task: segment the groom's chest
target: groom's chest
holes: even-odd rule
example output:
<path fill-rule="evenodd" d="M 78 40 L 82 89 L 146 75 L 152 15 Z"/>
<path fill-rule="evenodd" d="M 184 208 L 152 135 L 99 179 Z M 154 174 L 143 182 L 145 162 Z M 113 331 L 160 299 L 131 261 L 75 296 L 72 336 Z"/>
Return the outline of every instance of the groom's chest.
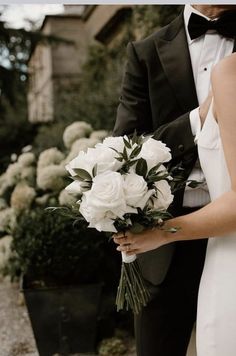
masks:
<path fill-rule="evenodd" d="M 211 73 L 213 68 L 220 60 L 229 55 L 233 52 L 234 44 L 234 40 L 229 38 L 225 38 L 215 32 L 208 32 L 203 36 L 191 41 L 189 38 L 188 43 L 189 51 L 193 73 L 194 81 L 199 105 L 207 98 L 208 94 L 211 89 Z"/>
<path fill-rule="evenodd" d="M 172 41 L 158 40 L 155 44 L 155 49 L 149 59 L 147 66 L 150 102 L 153 116 L 153 123 L 154 129 L 163 124 L 169 122 L 199 106 L 207 96 L 210 89 L 210 83 L 211 71 L 214 65 L 223 58 L 236 50 L 235 40 L 218 38 L 221 36 L 216 36 L 214 42 L 212 36 L 205 36 L 204 40 L 189 44 L 183 34 L 178 36 Z"/>

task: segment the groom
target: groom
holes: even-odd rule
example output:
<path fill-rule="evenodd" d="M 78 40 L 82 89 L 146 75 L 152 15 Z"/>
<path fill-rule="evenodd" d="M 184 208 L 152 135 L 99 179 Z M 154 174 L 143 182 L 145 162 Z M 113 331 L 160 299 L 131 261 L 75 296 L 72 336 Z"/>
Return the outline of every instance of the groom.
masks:
<path fill-rule="evenodd" d="M 197 149 L 194 140 L 204 121 L 211 101 L 210 86 L 210 74 L 212 67 L 222 58 L 232 53 L 235 49 L 234 38 L 236 38 L 236 6 L 230 5 L 186 5 L 184 11 L 171 23 L 146 39 L 128 44 L 128 60 L 123 81 L 121 95 L 114 132 L 115 136 L 134 133 L 135 128 L 139 134 L 154 133 L 154 138 L 164 141 L 171 149 L 173 166 L 181 162 L 184 169 L 185 178 L 202 181 L 201 185 L 194 189 L 189 187 L 176 193 L 171 212 L 175 216 L 189 213 L 203 206 L 209 202 L 209 195 L 197 157 Z M 198 288 L 204 262 L 207 240 L 197 240 L 170 244 L 153 251 L 144 254 L 139 257 L 140 266 L 152 294 L 152 300 L 135 319 L 135 327 L 138 356 L 185 356 L 193 326 L 196 319 L 197 298 Z"/>

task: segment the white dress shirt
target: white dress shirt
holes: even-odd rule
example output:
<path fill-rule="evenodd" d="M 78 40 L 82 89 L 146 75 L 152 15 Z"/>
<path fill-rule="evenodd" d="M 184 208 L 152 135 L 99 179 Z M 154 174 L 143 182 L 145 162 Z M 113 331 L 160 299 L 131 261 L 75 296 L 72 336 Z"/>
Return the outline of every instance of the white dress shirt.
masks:
<path fill-rule="evenodd" d="M 232 54 L 234 45 L 234 40 L 219 35 L 216 31 L 212 30 L 207 31 L 206 34 L 198 38 L 191 40 L 188 31 L 188 23 L 192 12 L 209 20 L 211 20 L 202 14 L 190 5 L 186 4 L 184 11 L 184 21 L 192 66 L 194 79 L 199 105 L 203 103 L 207 96 L 211 88 L 211 84 L 210 79 L 212 67 L 224 57 Z M 190 175 L 189 179 L 198 181 L 203 183 L 196 188 L 186 187 L 184 197 L 183 206 L 190 207 L 194 207 L 206 205 L 210 200 L 209 194 L 203 173 L 201 169 L 198 160 Z M 201 129 L 201 123 L 199 115 L 199 107 L 190 112 L 190 122 L 193 135 L 196 137 Z"/>

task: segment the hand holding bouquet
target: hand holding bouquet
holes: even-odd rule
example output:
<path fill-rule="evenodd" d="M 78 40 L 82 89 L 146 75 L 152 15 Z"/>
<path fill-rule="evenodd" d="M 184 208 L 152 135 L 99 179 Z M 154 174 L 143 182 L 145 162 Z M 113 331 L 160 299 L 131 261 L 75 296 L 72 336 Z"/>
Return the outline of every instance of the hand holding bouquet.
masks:
<path fill-rule="evenodd" d="M 113 233 L 124 232 L 128 229 L 135 233 L 151 227 L 163 227 L 163 221 L 170 217 L 167 210 L 173 199 L 170 184 L 171 178 L 163 163 L 168 162 L 171 158 L 170 150 L 165 144 L 150 137 L 138 136 L 136 134 L 132 137 L 109 137 L 86 152 L 80 152 L 66 167 L 74 181 L 65 189 L 69 192 L 77 194 L 80 198 L 77 202 L 79 214 L 89 223 L 88 227 Z M 135 255 L 128 256 L 122 251 L 122 269 L 116 302 L 118 310 L 130 307 L 136 314 L 149 301 L 149 294 L 145 287 Z"/>

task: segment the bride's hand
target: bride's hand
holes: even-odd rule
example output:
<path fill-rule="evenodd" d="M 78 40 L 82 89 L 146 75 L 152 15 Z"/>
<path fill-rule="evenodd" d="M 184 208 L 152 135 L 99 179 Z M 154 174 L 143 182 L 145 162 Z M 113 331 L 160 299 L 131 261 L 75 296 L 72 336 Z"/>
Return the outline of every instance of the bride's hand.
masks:
<path fill-rule="evenodd" d="M 124 251 L 128 255 L 143 253 L 157 248 L 162 246 L 162 245 L 166 244 L 165 231 L 155 228 L 151 229 L 147 229 L 142 232 L 137 234 L 127 231 L 124 233 L 118 233 L 113 235 L 114 242 L 119 245 L 117 248 L 118 251 Z"/>

